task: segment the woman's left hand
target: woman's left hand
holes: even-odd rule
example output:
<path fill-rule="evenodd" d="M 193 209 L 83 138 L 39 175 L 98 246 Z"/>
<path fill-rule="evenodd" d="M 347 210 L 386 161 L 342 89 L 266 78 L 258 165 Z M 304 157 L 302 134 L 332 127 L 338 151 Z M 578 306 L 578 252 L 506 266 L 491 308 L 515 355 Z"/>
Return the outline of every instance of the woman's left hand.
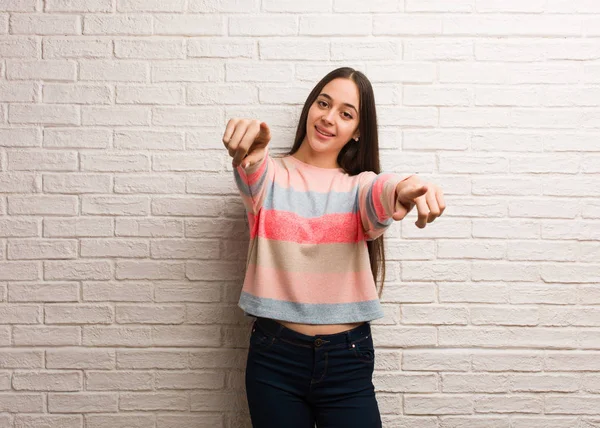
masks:
<path fill-rule="evenodd" d="M 403 219 L 412 209 L 416 204 L 418 212 L 418 218 L 415 223 L 417 227 L 424 228 L 426 224 L 432 222 L 443 213 L 446 207 L 442 191 L 440 187 L 432 183 L 423 183 L 415 174 L 407 179 L 400 182 L 396 187 L 396 205 L 393 219 L 397 221 Z"/>

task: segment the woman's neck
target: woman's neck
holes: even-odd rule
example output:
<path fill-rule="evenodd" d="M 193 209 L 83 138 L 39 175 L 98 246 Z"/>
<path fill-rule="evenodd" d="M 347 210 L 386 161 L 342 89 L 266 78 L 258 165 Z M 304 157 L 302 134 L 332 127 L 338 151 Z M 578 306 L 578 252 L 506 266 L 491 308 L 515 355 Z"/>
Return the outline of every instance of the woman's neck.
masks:
<path fill-rule="evenodd" d="M 304 163 L 315 166 L 320 168 L 335 169 L 341 168 L 340 167 L 337 162 L 337 157 L 339 153 L 317 153 L 311 150 L 308 144 L 303 143 L 300 147 L 292 156 Z"/>

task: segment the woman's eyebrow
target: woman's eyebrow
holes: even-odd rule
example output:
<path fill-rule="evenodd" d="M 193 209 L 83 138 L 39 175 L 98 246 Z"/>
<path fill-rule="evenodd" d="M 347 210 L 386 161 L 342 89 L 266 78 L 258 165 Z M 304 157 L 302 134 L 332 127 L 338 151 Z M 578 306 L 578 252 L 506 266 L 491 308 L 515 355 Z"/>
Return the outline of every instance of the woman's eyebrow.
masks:
<path fill-rule="evenodd" d="M 345 105 L 355 110 L 358 115 L 358 112 L 356 108 L 351 104 L 347 103 L 343 103 L 343 105 Z M 333 100 L 332 97 L 325 93 L 321 93 L 320 96 L 326 97 L 327 99 L 332 100 Z"/>

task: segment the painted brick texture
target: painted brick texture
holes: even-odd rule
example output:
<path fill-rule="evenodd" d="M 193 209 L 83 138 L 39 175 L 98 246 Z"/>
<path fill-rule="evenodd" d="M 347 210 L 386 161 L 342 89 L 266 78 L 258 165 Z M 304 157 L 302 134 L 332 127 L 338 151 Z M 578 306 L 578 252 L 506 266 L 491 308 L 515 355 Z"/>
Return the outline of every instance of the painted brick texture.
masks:
<path fill-rule="evenodd" d="M 373 83 L 377 101 L 383 171 L 417 173 L 442 185 L 448 205 L 445 215 L 423 230 L 414 227 L 415 212 L 387 232 L 387 278 L 382 299 L 387 316 L 373 323 L 377 359 L 374 382 L 385 428 L 590 428 L 600 426 L 600 67 L 600 3 L 592 0 L 302 0 L 1 0 L 0 5 L 0 428 L 250 428 L 243 379 L 250 326 L 237 305 L 244 270 L 248 234 L 229 159 L 220 139 L 230 117 L 260 118 L 272 127 L 272 151 L 279 154 L 291 146 L 302 105 L 312 86 L 334 67 L 351 66 L 364 72 Z"/>

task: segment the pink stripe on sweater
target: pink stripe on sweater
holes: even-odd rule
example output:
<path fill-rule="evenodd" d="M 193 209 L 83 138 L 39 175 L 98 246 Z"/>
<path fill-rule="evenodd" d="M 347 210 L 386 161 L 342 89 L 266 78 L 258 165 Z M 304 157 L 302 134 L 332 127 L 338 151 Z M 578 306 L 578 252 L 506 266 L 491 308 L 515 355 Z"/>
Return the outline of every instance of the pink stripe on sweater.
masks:
<path fill-rule="evenodd" d="M 243 291 L 262 298 L 268 298 L 299 303 L 352 303 L 379 299 L 374 285 L 370 286 L 356 286 L 360 284 L 373 284 L 373 279 L 371 271 L 332 273 L 288 272 L 250 264 L 247 268 Z"/>
<path fill-rule="evenodd" d="M 257 223 L 259 227 L 251 229 L 251 238 L 255 238 L 257 234 L 263 238 L 301 243 L 339 243 L 358 242 L 364 240 L 363 230 L 359 214 L 355 213 L 328 214 L 315 218 L 305 218 L 291 212 L 263 209 L 259 214 L 262 220 Z"/>

